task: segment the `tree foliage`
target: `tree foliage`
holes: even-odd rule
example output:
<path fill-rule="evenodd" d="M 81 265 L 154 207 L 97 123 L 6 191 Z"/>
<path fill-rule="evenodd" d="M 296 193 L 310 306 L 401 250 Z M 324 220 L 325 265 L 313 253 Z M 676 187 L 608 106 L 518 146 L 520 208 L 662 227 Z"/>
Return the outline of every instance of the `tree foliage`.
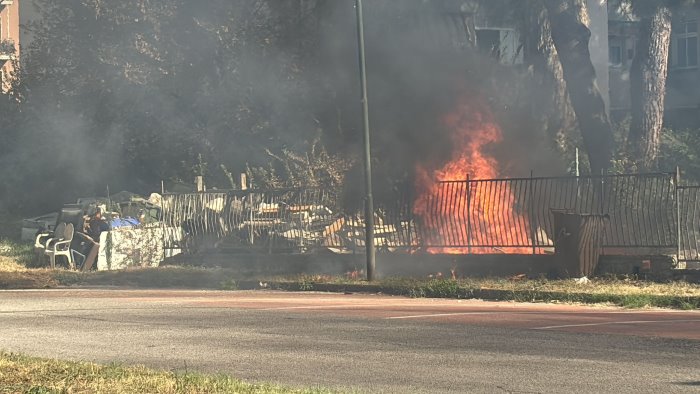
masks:
<path fill-rule="evenodd" d="M 0 173 L 7 186 L 0 195 L 5 209 L 34 211 L 38 206 L 47 209 L 85 194 L 104 194 L 106 187 L 144 192 L 160 189 L 160 180 L 190 183 L 194 175 L 206 175 L 208 187 L 233 187 L 238 172 L 249 171 L 258 185 L 277 186 L 309 183 L 337 187 L 347 174 L 351 191 L 359 190 L 358 166 L 348 169 L 361 149 L 354 13 L 351 1 L 321 0 L 211 0 L 204 3 L 185 0 L 34 0 L 43 17 L 29 26 L 34 40 L 23 51 L 23 60 L 10 93 L 0 97 Z M 597 167 L 604 167 L 607 153 L 590 136 L 607 144 L 607 132 L 580 120 L 595 119 L 599 105 L 591 110 L 580 98 L 592 81 L 575 81 L 555 48 L 552 20 L 543 5 L 581 1 L 455 0 L 377 0 L 365 5 L 374 161 L 378 192 L 395 187 L 391 180 L 410 178 L 417 157 L 437 164 L 447 158 L 452 142 L 440 121 L 462 94 L 481 96 L 489 102 L 506 135 L 499 157 L 521 164 L 510 168 L 515 176 L 536 166 L 535 160 L 549 163 L 581 138 L 570 131 L 579 125 Z M 473 49 L 475 6 L 492 21 L 521 23 L 526 67 L 507 67 Z M 634 11 L 643 14 L 658 1 L 633 0 Z M 542 138 L 560 151 L 540 154 Z M 575 117 L 570 103 L 580 103 Z M 559 24 L 564 33 L 572 27 Z M 673 6 L 681 0 L 667 0 Z"/>
<path fill-rule="evenodd" d="M 225 176 L 220 165 L 242 172 L 247 164 L 261 165 L 267 162 L 266 151 L 305 150 L 323 127 L 315 118 L 315 105 L 329 90 L 317 85 L 312 89 L 307 74 L 314 53 L 308 49 L 317 37 L 317 18 L 325 11 L 326 1 L 290 0 L 209 1 L 206 6 L 186 0 L 142 0 L 131 2 L 109 2 L 97 0 L 36 0 L 42 18 L 30 26 L 35 40 L 25 51 L 15 96 L 22 99 L 7 102 L 22 109 L 13 112 L 18 118 L 2 134 L 7 149 L 2 152 L 3 175 L 13 187 L 28 194 L 2 201 L 23 205 L 58 204 L 82 194 L 103 193 L 107 185 L 140 191 L 155 190 L 161 179 L 191 181 L 194 168 L 202 156 L 210 166 L 205 171 L 214 185 Z"/>

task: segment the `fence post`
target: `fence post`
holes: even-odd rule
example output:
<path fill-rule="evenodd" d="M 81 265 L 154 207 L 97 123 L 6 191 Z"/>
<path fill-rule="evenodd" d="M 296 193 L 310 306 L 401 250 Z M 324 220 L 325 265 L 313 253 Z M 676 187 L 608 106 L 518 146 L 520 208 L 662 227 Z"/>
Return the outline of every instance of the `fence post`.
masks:
<path fill-rule="evenodd" d="M 301 253 L 304 248 L 304 241 L 305 239 L 304 234 L 304 230 L 305 230 L 302 206 L 307 202 L 303 201 L 302 194 L 306 191 L 300 188 L 299 197 L 299 201 L 298 203 L 299 207 L 298 211 L 299 225 L 299 252 Z"/>
<path fill-rule="evenodd" d="M 161 180 L 161 187 L 160 210 L 160 216 L 162 236 L 162 256 L 163 262 L 167 258 L 166 250 L 166 230 L 164 202 L 165 196 L 165 191 L 164 180 Z"/>
<path fill-rule="evenodd" d="M 680 203 L 680 169 L 677 165 L 675 175 L 675 180 L 674 184 L 675 188 L 676 219 L 676 225 L 677 237 L 676 241 L 677 245 L 677 252 L 676 267 L 678 267 L 680 263 L 681 253 L 681 226 Z"/>
<path fill-rule="evenodd" d="M 599 212 L 602 216 L 604 213 L 604 201 L 605 195 L 604 191 L 605 185 L 604 171 L 605 170 L 601 169 L 601 175 L 600 173 L 601 178 L 600 183 L 600 191 L 599 195 L 600 201 L 600 212 Z"/>
<path fill-rule="evenodd" d="M 200 175 L 195 177 L 195 184 L 196 192 L 201 193 L 205 191 L 204 179 L 203 176 Z"/>
<path fill-rule="evenodd" d="M 249 221 L 249 241 L 251 245 L 254 245 L 254 224 L 253 218 L 254 220 L 253 214 L 254 216 L 253 207 L 253 198 L 252 191 L 248 191 L 248 199 Z"/>
<path fill-rule="evenodd" d="M 471 254 L 471 185 L 470 176 L 468 173 L 466 182 L 467 186 L 466 190 L 467 194 L 467 205 L 466 209 L 467 219 L 467 240 L 468 254 Z"/>
<path fill-rule="evenodd" d="M 532 254 L 535 255 L 536 253 L 536 248 L 537 244 L 535 224 L 535 218 L 536 220 L 534 205 L 534 172 L 532 169 L 530 173 L 529 191 L 528 195 L 529 199 L 530 221 L 530 227 L 532 246 Z"/>
<path fill-rule="evenodd" d="M 405 182 L 403 186 L 405 189 L 405 193 L 403 194 L 407 196 L 407 211 L 408 209 L 407 215 L 408 219 L 407 223 L 408 235 L 408 250 L 413 251 L 412 226 L 415 219 L 413 214 L 412 199 L 411 187 L 409 187 L 409 183 Z"/>

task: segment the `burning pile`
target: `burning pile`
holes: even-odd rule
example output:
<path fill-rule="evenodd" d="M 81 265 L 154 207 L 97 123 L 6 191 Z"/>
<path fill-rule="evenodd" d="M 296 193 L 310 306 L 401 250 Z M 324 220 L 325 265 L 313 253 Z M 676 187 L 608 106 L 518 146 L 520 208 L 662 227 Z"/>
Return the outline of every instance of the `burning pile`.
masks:
<path fill-rule="evenodd" d="M 529 223 L 515 208 L 515 198 L 507 182 L 492 190 L 479 186 L 479 182 L 463 182 L 469 179 L 493 179 L 499 177 L 499 165 L 496 159 L 487 153 L 487 145 L 502 142 L 502 133 L 487 105 L 476 99 L 462 98 L 453 112 L 446 115 L 442 121 L 451 131 L 452 152 L 447 163 L 438 169 L 431 168 L 430 163 L 419 163 L 416 168 L 416 185 L 417 197 L 412 211 L 422 220 L 424 238 L 423 243 L 430 246 L 427 252 L 456 254 L 471 253 L 532 253 L 532 249 L 516 246 L 528 244 Z M 502 245 L 497 249 L 480 245 Z"/>

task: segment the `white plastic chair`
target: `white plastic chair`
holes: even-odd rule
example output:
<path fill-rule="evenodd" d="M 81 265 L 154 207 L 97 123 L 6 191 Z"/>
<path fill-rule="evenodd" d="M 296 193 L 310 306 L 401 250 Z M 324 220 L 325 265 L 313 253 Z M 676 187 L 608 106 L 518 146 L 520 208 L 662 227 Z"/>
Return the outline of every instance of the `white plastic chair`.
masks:
<path fill-rule="evenodd" d="M 53 240 L 55 241 L 60 239 L 64 237 L 66 223 L 62 222 L 57 224 L 53 232 L 49 231 L 39 233 L 36 237 L 34 245 L 35 249 L 42 254 L 45 250 L 47 244 Z"/>
<path fill-rule="evenodd" d="M 73 258 L 70 247 L 74 233 L 74 227 L 72 223 L 65 224 L 65 229 L 63 237 L 59 240 L 47 243 L 45 254 L 49 256 L 51 269 L 55 269 L 56 261 L 56 256 L 65 256 L 67 260 L 70 269 L 74 268 Z"/>

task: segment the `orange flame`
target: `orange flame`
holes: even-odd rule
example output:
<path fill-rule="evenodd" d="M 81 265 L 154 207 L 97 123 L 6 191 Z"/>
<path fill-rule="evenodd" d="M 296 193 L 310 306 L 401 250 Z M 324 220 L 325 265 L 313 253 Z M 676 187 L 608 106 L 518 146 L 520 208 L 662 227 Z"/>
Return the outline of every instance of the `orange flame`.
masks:
<path fill-rule="evenodd" d="M 488 107 L 479 101 L 463 98 L 455 110 L 444 117 L 442 121 L 452 131 L 451 140 L 453 148 L 450 160 L 441 168 L 431 170 L 426 163 L 418 164 L 416 170 L 416 183 L 417 195 L 413 210 L 417 217 L 422 218 L 425 236 L 424 243 L 431 245 L 461 245 L 456 247 L 431 246 L 426 250 L 430 253 L 464 254 L 469 253 L 532 253 L 532 249 L 525 247 L 472 247 L 464 245 L 523 245 L 529 242 L 528 222 L 513 208 L 515 199 L 507 183 L 502 183 L 496 188 L 479 187 L 479 183 L 443 183 L 451 181 L 463 181 L 467 179 L 494 179 L 500 176 L 497 160 L 484 152 L 487 145 L 502 142 L 502 133 Z"/>

